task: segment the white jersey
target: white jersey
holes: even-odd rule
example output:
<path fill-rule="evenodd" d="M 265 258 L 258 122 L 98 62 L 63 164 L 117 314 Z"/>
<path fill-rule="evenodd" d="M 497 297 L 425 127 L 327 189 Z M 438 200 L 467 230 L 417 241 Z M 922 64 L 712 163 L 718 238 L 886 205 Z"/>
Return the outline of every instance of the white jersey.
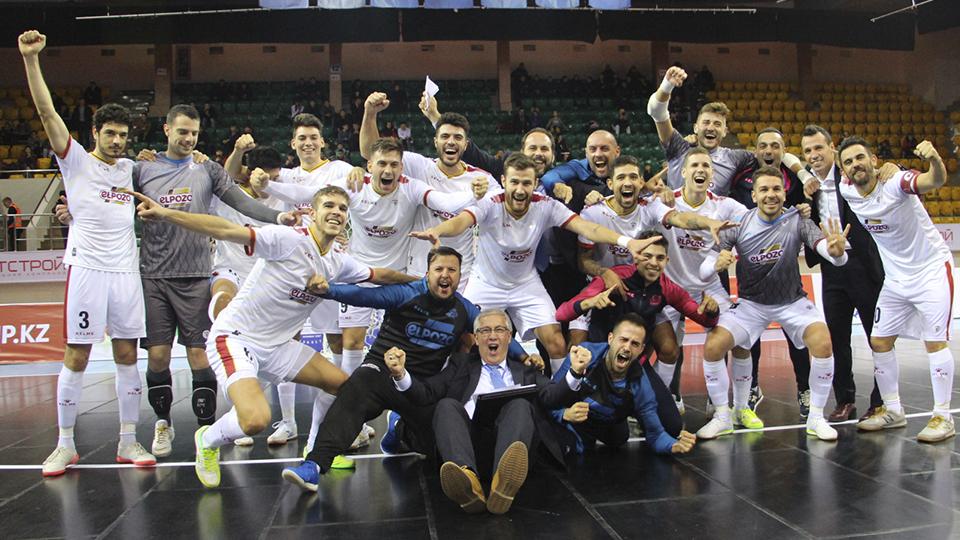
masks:
<path fill-rule="evenodd" d="M 338 282 L 353 283 L 365 281 L 371 278 L 372 270 L 346 254 L 335 242 L 327 253 L 322 253 L 310 228 L 296 228 L 274 225 L 249 230 L 253 240 L 251 254 L 260 257 L 237 295 L 219 315 L 211 328 L 210 334 L 223 334 L 236 333 L 264 347 L 276 347 L 292 339 L 301 329 L 321 298 L 305 290 L 308 280 L 315 275 L 323 276 L 330 283 Z"/>
<path fill-rule="evenodd" d="M 294 168 L 285 168 L 280 170 L 278 181 L 283 182 L 313 187 L 317 190 L 331 184 L 344 187 L 345 180 L 353 168 L 351 164 L 338 160 L 332 161 L 324 160 L 310 170 L 306 169 L 301 166 Z M 311 203 L 297 205 L 297 209 L 311 209 Z"/>
<path fill-rule="evenodd" d="M 428 158 L 416 153 L 404 152 L 402 159 L 405 174 L 423 180 L 432 188 L 441 192 L 472 192 L 472 183 L 475 178 L 485 178 L 488 183 L 488 193 L 499 189 L 500 187 L 496 180 L 484 170 L 464 164 L 464 172 L 456 176 L 448 176 L 440 170 L 437 160 Z M 456 249 L 463 257 L 461 276 L 468 277 L 475 257 L 475 247 L 474 228 L 472 227 L 460 235 L 441 239 L 441 244 Z M 411 243 L 409 272 L 414 275 L 424 275 L 427 268 L 426 257 L 431 247 L 430 242 L 422 242 Z M 444 212 L 422 207 L 417 212 L 414 227 L 418 230 L 425 230 L 455 216 L 455 213 Z"/>
<path fill-rule="evenodd" d="M 664 219 L 673 210 L 664 204 L 658 198 L 640 199 L 633 211 L 626 215 L 621 216 L 610 206 L 614 196 L 609 196 L 602 202 L 585 208 L 580 214 L 583 219 L 596 223 L 622 235 L 635 239 L 642 231 L 654 229 L 659 226 L 664 226 Z M 582 236 L 578 236 L 578 243 L 585 248 L 594 248 L 593 258 L 604 268 L 633 263 L 633 259 L 629 250 L 616 244 L 604 244 L 598 247 L 590 240 Z"/>
<path fill-rule="evenodd" d="M 529 208 L 521 218 L 515 218 L 508 213 L 504 205 L 505 193 L 483 198 L 476 206 L 464 210 L 474 216 L 479 233 L 477 272 L 485 282 L 508 288 L 516 287 L 539 276 L 533 266 L 535 250 L 543 233 L 553 227 L 562 227 L 575 218 L 576 214 L 554 199 L 535 193 L 531 197 Z"/>
<path fill-rule="evenodd" d="M 714 242 L 709 231 L 691 231 L 675 228 L 663 228 L 662 232 L 670 244 L 669 260 L 665 272 L 670 279 L 690 292 L 706 290 L 712 283 L 719 281 L 719 275 L 713 275 L 709 280 L 703 281 L 699 275 L 700 266 L 711 252 Z M 715 195 L 711 191 L 706 192 L 706 200 L 698 206 L 693 206 L 684 199 L 681 188 L 674 192 L 676 209 L 681 212 L 690 212 L 713 219 L 738 222 L 748 212 L 747 208 L 734 199 Z"/>
<path fill-rule="evenodd" d="M 245 246 L 233 242 L 223 241 L 216 241 L 213 266 L 214 269 L 232 269 L 244 282 L 258 259 L 247 255 Z M 223 202 L 218 198 L 213 198 L 211 205 L 211 213 L 235 223 L 247 226 L 254 226 L 258 227 L 273 224 L 254 220 L 244 215 Z M 273 197 L 257 200 L 269 207 L 282 211 L 289 210 L 287 203 Z"/>
<path fill-rule="evenodd" d="M 136 201 L 129 191 L 134 190 L 132 177 L 134 164 L 130 159 L 120 159 L 111 165 L 86 152 L 81 144 L 71 138 L 68 142 L 63 157 L 56 156 L 62 176 L 71 214 L 73 218 L 63 264 L 110 272 L 139 272 L 138 251 L 134 229 L 134 210 Z"/>
<path fill-rule="evenodd" d="M 920 172 L 913 170 L 899 172 L 885 182 L 877 184 L 873 191 L 865 196 L 860 195 L 855 185 L 845 177 L 840 186 L 841 193 L 866 229 L 876 242 L 887 277 L 899 281 L 904 281 L 916 276 L 932 266 L 942 266 L 944 262 L 952 262 L 951 252 L 923 207 L 918 194 L 916 183 Z"/>

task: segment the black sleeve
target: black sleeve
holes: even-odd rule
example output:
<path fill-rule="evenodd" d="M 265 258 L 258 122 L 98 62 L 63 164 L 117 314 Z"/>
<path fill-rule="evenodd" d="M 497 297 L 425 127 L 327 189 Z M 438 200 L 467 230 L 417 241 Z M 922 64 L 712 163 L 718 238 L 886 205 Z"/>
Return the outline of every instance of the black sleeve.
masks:
<path fill-rule="evenodd" d="M 567 407 L 577 401 L 578 397 L 578 393 L 570 389 L 567 383 L 565 376 L 558 381 L 554 381 L 537 371 L 533 368 L 528 366 L 524 368 L 535 372 L 535 379 L 538 390 L 538 398 L 543 407 L 549 410 Z"/>
<path fill-rule="evenodd" d="M 421 380 L 411 374 L 412 382 L 411 387 L 404 392 L 413 404 L 420 406 L 425 406 L 433 404 L 447 396 L 449 390 L 461 369 L 465 368 L 467 355 L 461 354 L 456 354 L 451 356 L 450 360 L 447 364 L 437 375 Z"/>
<path fill-rule="evenodd" d="M 501 183 L 501 177 L 504 171 L 503 162 L 490 154 L 482 150 L 471 140 L 468 144 L 461 158 L 464 162 L 489 172 L 495 179 L 499 183 Z"/>

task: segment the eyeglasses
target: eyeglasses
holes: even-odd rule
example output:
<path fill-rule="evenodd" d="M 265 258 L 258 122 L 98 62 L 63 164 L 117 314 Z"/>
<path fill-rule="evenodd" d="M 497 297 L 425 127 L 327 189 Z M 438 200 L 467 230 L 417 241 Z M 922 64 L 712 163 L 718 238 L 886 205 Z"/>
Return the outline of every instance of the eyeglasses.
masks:
<path fill-rule="evenodd" d="M 510 329 L 504 326 L 497 326 L 492 328 L 490 327 L 482 327 L 475 330 L 475 334 L 481 336 L 486 336 L 495 333 L 499 335 L 506 335 L 510 333 Z"/>

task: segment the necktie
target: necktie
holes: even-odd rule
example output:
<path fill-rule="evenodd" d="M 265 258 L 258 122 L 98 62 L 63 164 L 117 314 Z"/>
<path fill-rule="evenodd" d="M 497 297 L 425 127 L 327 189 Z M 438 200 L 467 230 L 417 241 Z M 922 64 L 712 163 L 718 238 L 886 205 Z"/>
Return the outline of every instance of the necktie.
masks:
<path fill-rule="evenodd" d="M 500 366 L 485 364 L 484 367 L 487 371 L 490 377 L 492 383 L 495 389 L 500 389 L 506 387 L 506 384 L 501 373 L 501 369 Z"/>

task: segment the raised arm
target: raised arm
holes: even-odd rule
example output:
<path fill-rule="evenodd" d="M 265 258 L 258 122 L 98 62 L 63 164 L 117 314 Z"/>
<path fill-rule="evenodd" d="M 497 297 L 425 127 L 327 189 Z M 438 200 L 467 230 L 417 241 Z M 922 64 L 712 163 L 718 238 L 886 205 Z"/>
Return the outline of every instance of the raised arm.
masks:
<path fill-rule="evenodd" d="M 924 194 L 937 189 L 945 184 L 947 178 L 947 174 L 944 163 L 938 152 L 929 141 L 924 140 L 914 149 L 914 153 L 930 165 L 928 171 L 919 175 L 916 181 L 916 187 L 918 194 Z"/>
<path fill-rule="evenodd" d="M 35 30 L 30 30 L 20 35 L 18 39 L 19 49 L 23 57 L 30 93 L 53 151 L 59 156 L 63 156 L 67 149 L 70 139 L 69 130 L 64 122 L 55 109 L 51 95 L 43 77 L 39 62 L 39 54 L 46 45 L 46 36 Z"/>
<path fill-rule="evenodd" d="M 245 154 L 257 146 L 251 134 L 245 133 L 238 138 L 236 142 L 233 150 L 224 163 L 223 167 L 227 173 L 233 178 L 240 178 L 243 173 L 242 159 Z"/>
<path fill-rule="evenodd" d="M 213 215 L 192 213 L 166 208 L 143 194 L 135 192 L 133 194 L 140 202 L 137 207 L 137 212 L 141 219 L 148 221 L 164 221 L 215 239 L 241 244 L 250 247 L 255 242 L 255 234 L 252 229 Z"/>
<path fill-rule="evenodd" d="M 371 149 L 374 142 L 380 138 L 377 123 L 377 116 L 379 112 L 386 109 L 390 103 L 385 93 L 379 92 L 374 92 L 369 95 L 364 104 L 364 112 L 359 135 L 360 151 L 363 158 L 370 159 L 372 154 Z"/>
<path fill-rule="evenodd" d="M 648 99 L 647 113 L 655 122 L 658 136 L 662 145 L 667 145 L 674 131 L 668 109 L 671 93 L 674 87 L 682 86 L 687 76 L 686 72 L 680 67 L 674 66 L 668 69 L 657 91 Z"/>
<path fill-rule="evenodd" d="M 344 284 L 331 284 L 324 297 L 346 304 L 354 306 L 382 309 L 392 309 L 398 307 L 426 290 L 423 278 L 417 282 L 412 283 L 388 285 L 377 287 L 360 287 L 356 285 Z"/>

